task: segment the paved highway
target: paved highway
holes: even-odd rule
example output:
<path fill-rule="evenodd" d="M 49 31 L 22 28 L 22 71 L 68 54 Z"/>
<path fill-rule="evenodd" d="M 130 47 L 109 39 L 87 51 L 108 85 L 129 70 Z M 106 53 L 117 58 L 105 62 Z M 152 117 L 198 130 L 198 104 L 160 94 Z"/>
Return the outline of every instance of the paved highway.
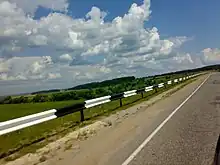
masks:
<path fill-rule="evenodd" d="M 153 164 L 166 164 L 197 165 L 212 165 L 213 157 L 218 136 L 220 132 L 220 111 L 219 107 L 220 103 L 220 88 L 217 86 L 220 85 L 220 75 L 216 74 L 209 77 L 205 83 L 195 92 L 193 96 L 186 101 L 166 124 L 158 132 L 149 142 L 136 156 L 133 160 L 129 160 L 129 162 L 122 165 L 128 164 L 132 165 Z"/>
<path fill-rule="evenodd" d="M 95 136 L 84 141 L 78 142 L 73 149 L 61 153 L 54 158 L 42 163 L 48 165 L 48 164 L 59 165 L 63 164 L 90 165 L 175 165 L 211 165 L 213 160 L 215 148 L 220 131 L 220 73 L 213 73 L 215 74 L 202 76 L 196 81 L 188 85 L 170 96 L 147 108 L 143 106 L 139 113 L 130 116 L 109 128 L 107 128 L 101 131 Z"/>

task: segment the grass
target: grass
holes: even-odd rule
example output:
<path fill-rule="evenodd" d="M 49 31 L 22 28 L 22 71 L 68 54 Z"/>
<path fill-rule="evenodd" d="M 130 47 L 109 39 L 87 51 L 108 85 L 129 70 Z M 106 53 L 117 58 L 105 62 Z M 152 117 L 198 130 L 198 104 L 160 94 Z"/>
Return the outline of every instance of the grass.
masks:
<path fill-rule="evenodd" d="M 0 104 L 0 122 L 13 119 L 16 118 L 28 115 L 41 112 L 47 110 L 55 108 L 59 108 L 70 105 L 80 102 L 82 102 L 82 100 L 72 100 L 68 101 L 50 102 L 39 103 L 35 103 L 19 104 Z"/>
<path fill-rule="evenodd" d="M 16 152 L 18 157 L 27 153 L 33 152 L 37 149 L 52 141 L 53 141 L 63 136 L 70 131 L 74 130 L 81 125 L 90 123 L 98 117 L 111 114 L 120 110 L 125 109 L 135 104 L 137 104 L 154 96 L 164 91 L 174 87 L 175 86 L 168 86 L 166 89 L 162 88 L 156 93 L 153 91 L 144 93 L 144 97 L 142 100 L 141 95 L 137 95 L 123 99 L 123 106 L 120 108 L 119 99 L 102 105 L 87 109 L 84 112 L 85 117 L 86 121 L 80 124 L 80 114 L 79 112 L 72 114 L 30 127 L 7 134 L 0 137 L 0 158 L 6 157 Z M 73 104 L 79 101 L 62 101 L 60 102 L 33 103 L 25 104 L 17 104 L 15 105 L 11 104 L 5 105 L 0 105 L 0 121 L 3 121 L 43 111 L 53 108 L 58 108 Z M 192 82 L 189 80 L 184 84 Z"/>

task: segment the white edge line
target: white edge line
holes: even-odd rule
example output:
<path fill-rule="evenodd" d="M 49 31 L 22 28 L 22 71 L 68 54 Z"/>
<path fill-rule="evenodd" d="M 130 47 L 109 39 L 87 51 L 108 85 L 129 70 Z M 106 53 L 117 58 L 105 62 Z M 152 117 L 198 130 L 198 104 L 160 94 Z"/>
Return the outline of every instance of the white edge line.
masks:
<path fill-rule="evenodd" d="M 200 89 L 202 85 L 206 82 L 210 75 L 193 91 L 176 109 L 159 125 L 151 134 L 150 134 L 138 148 L 121 164 L 124 165 L 128 165 L 135 157 L 148 143 L 156 134 L 168 121 L 185 103 Z"/>

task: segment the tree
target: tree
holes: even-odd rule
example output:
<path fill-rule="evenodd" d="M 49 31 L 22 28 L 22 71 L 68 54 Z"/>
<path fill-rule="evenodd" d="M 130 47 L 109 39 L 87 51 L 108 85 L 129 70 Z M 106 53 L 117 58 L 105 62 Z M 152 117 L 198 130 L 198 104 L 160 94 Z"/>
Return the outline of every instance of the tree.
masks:
<path fill-rule="evenodd" d="M 12 99 L 12 104 L 18 104 L 22 103 L 23 96 L 19 97 L 17 97 Z"/>
<path fill-rule="evenodd" d="M 92 99 L 96 97 L 95 92 L 92 90 L 88 90 L 83 93 L 83 97 L 81 98 L 88 99 Z"/>
<path fill-rule="evenodd" d="M 164 77 L 166 78 L 164 79 L 169 80 L 170 78 L 170 76 L 168 75 Z"/>
<path fill-rule="evenodd" d="M 71 97 L 69 92 L 63 92 L 61 93 L 53 93 L 51 97 L 52 97 L 52 101 L 58 101 L 71 100 Z"/>
<path fill-rule="evenodd" d="M 70 94 L 70 98 L 68 99 L 79 100 L 80 98 L 76 91 L 71 91 Z"/>
<path fill-rule="evenodd" d="M 28 97 L 20 96 L 21 97 L 17 98 L 17 103 L 28 103 Z"/>
<path fill-rule="evenodd" d="M 12 102 L 12 97 L 11 96 L 7 96 L 3 101 L 4 104 L 11 104 Z"/>
<path fill-rule="evenodd" d="M 32 102 L 36 102 L 34 103 L 41 102 L 47 102 L 49 100 L 49 96 L 47 95 L 43 95 L 37 94 L 37 95 L 33 97 Z"/>
<path fill-rule="evenodd" d="M 96 97 L 100 97 L 105 96 L 110 94 L 110 93 L 107 88 L 97 88 L 96 87 L 95 92 Z"/>

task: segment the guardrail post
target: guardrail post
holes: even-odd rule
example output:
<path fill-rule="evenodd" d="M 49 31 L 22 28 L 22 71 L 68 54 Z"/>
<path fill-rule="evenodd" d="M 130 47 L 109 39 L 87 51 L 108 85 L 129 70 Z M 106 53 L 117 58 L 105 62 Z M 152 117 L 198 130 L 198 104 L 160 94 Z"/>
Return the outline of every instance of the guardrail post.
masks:
<path fill-rule="evenodd" d="M 157 87 L 153 88 L 155 89 L 155 93 L 159 92 L 158 91 Z"/>
<path fill-rule="evenodd" d="M 120 98 L 120 107 L 122 107 L 122 98 Z"/>
<path fill-rule="evenodd" d="M 141 92 L 141 95 L 143 99 L 143 92 Z"/>
<path fill-rule="evenodd" d="M 82 108 L 80 111 L 81 119 L 81 121 L 82 123 L 85 119 L 84 118 L 84 113 Z"/>

